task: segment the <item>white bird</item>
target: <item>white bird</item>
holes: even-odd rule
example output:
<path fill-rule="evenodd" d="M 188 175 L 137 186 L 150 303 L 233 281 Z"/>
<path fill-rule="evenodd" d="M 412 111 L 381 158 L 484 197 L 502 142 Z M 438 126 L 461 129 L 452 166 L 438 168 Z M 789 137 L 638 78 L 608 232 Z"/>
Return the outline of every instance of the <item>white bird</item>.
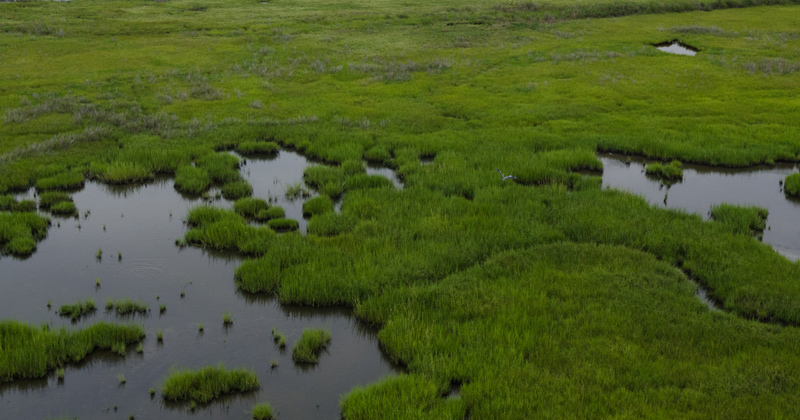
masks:
<path fill-rule="evenodd" d="M 507 175 L 503 174 L 503 172 L 498 169 L 496 169 L 501 175 L 502 176 L 502 180 L 504 181 L 508 179 L 512 179 L 516 180 L 517 179 L 516 177 L 511 175 Z"/>

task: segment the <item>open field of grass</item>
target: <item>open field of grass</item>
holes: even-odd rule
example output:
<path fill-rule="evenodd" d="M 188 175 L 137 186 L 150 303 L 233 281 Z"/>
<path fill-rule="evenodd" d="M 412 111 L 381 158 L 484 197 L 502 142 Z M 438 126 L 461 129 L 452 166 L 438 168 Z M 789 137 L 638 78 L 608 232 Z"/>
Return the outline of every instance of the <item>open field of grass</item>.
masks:
<path fill-rule="evenodd" d="M 281 1 L 237 3 L 226 0 L 108 1 L 0 3 L 0 195 L 36 187 L 40 207 L 76 213 L 68 193 L 92 179 L 111 184 L 149 181 L 157 175 L 175 175 L 175 189 L 196 196 L 214 188 L 234 204 L 233 211 L 200 206 L 188 213 L 186 243 L 251 256 L 237 268 L 235 283 L 244 292 L 275 294 L 282 302 L 316 306 L 345 305 L 377 327 L 383 349 L 409 372 L 354 391 L 341 399 L 344 419 L 469 418 L 473 419 L 562 418 L 798 418 L 800 357 L 800 263 L 791 262 L 751 236 L 763 228 L 765 215 L 756 208 L 715 207 L 713 221 L 651 206 L 639 197 L 600 188 L 598 151 L 614 151 L 672 161 L 738 166 L 800 161 L 800 8 L 791 0 L 498 2 Z M 273 154 L 278 145 L 319 161 L 305 170 L 303 181 L 320 195 L 305 202 L 309 235 L 275 234 L 299 227 L 281 208 L 265 202 L 242 177 L 239 157 L 230 153 Z M 197 372 L 177 371 L 163 383 L 164 399 L 205 402 L 222 394 L 259 386 L 246 372 L 227 388 L 229 371 L 211 367 Z M 4 253 L 27 256 L 46 235 L 48 219 L 18 210 L 19 200 L 3 195 L 0 199 L 0 244 Z M 63 363 L 61 353 L 41 350 L 55 358 L 24 370 L 10 360 L 0 360 L 0 380 L 40 376 Z M 364 174 L 363 160 L 393 168 L 405 183 L 401 191 L 385 178 Z M 658 52 L 651 44 L 675 39 L 699 49 L 696 57 Z M 704 287 L 723 312 L 711 312 L 697 299 L 687 275 Z M 680 180 L 678 165 L 651 165 L 654 176 Z M 55 333 L 4 321 L 8 328 L 51 338 Z M 19 343 L 0 337 L 4 355 L 17 355 Z M 307 197 L 303 183 L 285 186 L 286 195 Z M 798 194 L 796 175 L 785 179 L 786 194 Z M 443 398 L 453 384 L 461 384 L 460 398 Z M 268 220 L 268 227 L 250 226 L 248 219 Z M 343 197 L 341 213 L 331 210 L 338 197 Z M 503 182 L 497 170 L 517 177 Z"/>

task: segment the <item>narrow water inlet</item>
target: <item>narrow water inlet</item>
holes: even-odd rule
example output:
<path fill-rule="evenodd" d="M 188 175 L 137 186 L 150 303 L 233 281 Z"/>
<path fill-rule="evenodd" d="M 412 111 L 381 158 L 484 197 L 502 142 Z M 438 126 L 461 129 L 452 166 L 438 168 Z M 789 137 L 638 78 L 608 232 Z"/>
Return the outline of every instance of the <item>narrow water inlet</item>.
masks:
<path fill-rule="evenodd" d="M 724 203 L 746 206 L 758 206 L 768 209 L 767 229 L 763 233 L 763 241 L 790 260 L 800 260 L 800 206 L 800 200 L 785 196 L 781 185 L 786 176 L 799 170 L 795 164 L 780 164 L 773 167 L 761 166 L 746 168 L 723 168 L 689 164 L 683 165 L 684 175 L 683 182 L 668 186 L 662 185 L 658 180 L 645 176 L 645 166 L 654 160 L 608 153 L 602 153 L 597 156 L 603 162 L 602 184 L 604 188 L 615 188 L 641 196 L 654 206 L 685 210 L 699 215 L 708 221 L 711 207 Z"/>
<path fill-rule="evenodd" d="M 677 40 L 668 41 L 652 45 L 659 50 L 668 53 L 680 55 L 695 56 L 700 50 L 687 44 L 681 42 Z"/>

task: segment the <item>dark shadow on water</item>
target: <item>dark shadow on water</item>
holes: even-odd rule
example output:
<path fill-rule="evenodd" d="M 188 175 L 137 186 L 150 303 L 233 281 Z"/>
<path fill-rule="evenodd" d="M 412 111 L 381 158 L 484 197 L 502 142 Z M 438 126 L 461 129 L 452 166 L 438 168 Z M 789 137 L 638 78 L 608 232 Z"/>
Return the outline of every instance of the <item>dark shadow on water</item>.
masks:
<path fill-rule="evenodd" d="M 664 42 L 652 45 L 661 51 L 673 54 L 682 55 L 693 56 L 697 54 L 700 50 L 687 44 L 684 44 L 676 39 L 674 40 Z"/>

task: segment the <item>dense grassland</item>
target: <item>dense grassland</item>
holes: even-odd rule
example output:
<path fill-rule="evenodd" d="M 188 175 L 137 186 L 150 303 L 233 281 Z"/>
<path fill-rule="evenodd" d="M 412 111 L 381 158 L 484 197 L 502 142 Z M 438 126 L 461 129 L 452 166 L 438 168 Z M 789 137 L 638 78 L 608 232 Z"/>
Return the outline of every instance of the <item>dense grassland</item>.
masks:
<path fill-rule="evenodd" d="M 341 402 L 345 419 L 474 418 L 797 418 L 800 318 L 800 268 L 751 237 L 764 226 L 760 209 L 717 206 L 712 223 L 694 215 L 654 208 L 630 194 L 600 189 L 598 151 L 614 151 L 676 161 L 735 166 L 800 160 L 800 9 L 789 1 L 664 1 L 436 2 L 251 1 L 85 1 L 0 4 L 0 117 L 0 195 L 36 187 L 40 208 L 76 212 L 68 193 L 90 179 L 108 183 L 145 182 L 160 174 L 175 175 L 175 189 L 189 195 L 218 192 L 235 203 L 232 211 L 199 206 L 188 213 L 186 243 L 253 256 L 237 269 L 235 282 L 244 292 L 276 294 L 282 302 L 312 305 L 349 305 L 360 318 L 381 327 L 381 345 L 408 373 L 349 393 Z M 256 196 L 241 175 L 239 157 L 228 153 L 271 155 L 279 144 L 320 162 L 304 170 L 304 183 L 319 195 L 309 200 L 302 184 L 287 186 L 286 195 L 303 199 L 309 235 L 275 234 L 299 227 L 282 209 Z M 28 255 L 46 234 L 47 221 L 11 197 L 0 200 L 0 245 L 7 254 Z M 164 398 L 202 402 L 226 392 L 227 374 L 222 368 L 176 373 L 164 383 Z M 698 56 L 684 57 L 658 52 L 651 44 L 676 38 L 699 49 Z M 363 160 L 394 168 L 405 183 L 400 191 L 385 178 L 365 174 Z M 687 275 L 704 286 L 724 312 L 711 312 L 695 298 Z M 664 164 L 651 170 L 655 176 L 678 181 L 678 165 Z M 461 384 L 461 398 L 442 399 L 452 384 Z M 231 390 L 252 389 L 253 381 L 246 378 Z M 790 175 L 784 188 L 791 195 L 796 178 Z M 518 177 L 503 182 L 496 170 Z M 336 199 L 343 199 L 341 213 L 332 211 Z"/>

